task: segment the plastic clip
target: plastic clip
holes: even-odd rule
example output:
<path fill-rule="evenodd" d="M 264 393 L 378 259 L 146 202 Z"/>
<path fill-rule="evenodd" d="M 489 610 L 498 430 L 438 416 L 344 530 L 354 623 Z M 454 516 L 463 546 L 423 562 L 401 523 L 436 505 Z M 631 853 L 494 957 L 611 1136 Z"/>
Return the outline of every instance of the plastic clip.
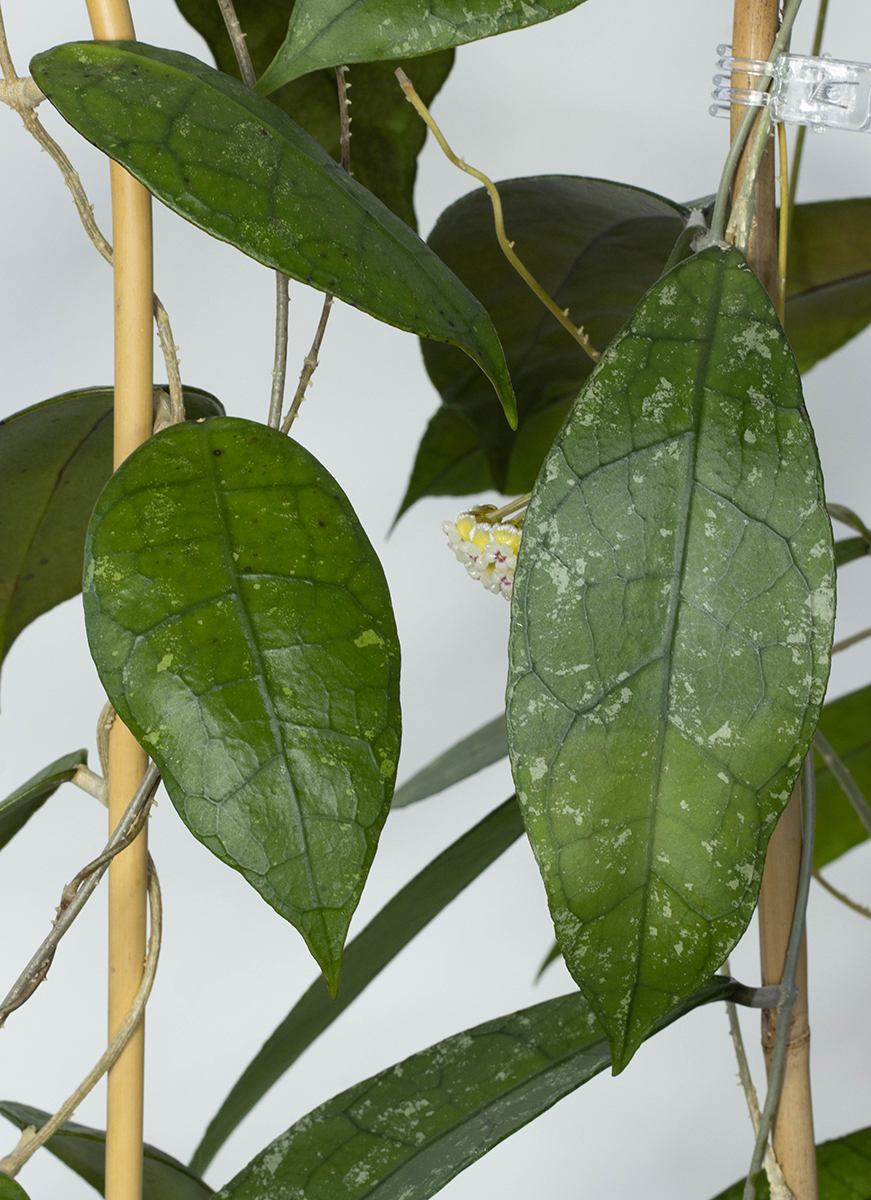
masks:
<path fill-rule="evenodd" d="M 818 133 L 830 128 L 856 132 L 871 132 L 871 64 L 837 60 L 828 55 L 817 57 L 783 54 L 773 63 L 731 58 L 731 45 L 722 45 L 717 48 L 719 69 L 729 72 L 773 79 L 768 91 L 728 86 L 729 77 L 714 75 L 715 90 L 712 94 L 716 102 L 708 109 L 714 116 L 727 115 L 732 103 L 769 108 L 774 121 L 805 125 Z"/>

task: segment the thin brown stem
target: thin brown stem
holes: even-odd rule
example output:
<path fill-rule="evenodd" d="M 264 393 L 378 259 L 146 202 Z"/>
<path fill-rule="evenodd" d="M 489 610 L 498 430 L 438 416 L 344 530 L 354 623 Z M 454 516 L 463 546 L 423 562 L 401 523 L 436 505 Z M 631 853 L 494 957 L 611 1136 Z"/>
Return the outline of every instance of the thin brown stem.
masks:
<path fill-rule="evenodd" d="M 256 76 L 247 46 L 246 37 L 241 28 L 232 0 L 217 0 L 229 35 L 237 61 L 242 79 L 246 86 L 252 88 L 257 84 Z"/>
<path fill-rule="evenodd" d="M 871 626 L 857 633 L 834 643 L 832 647 L 832 654 L 840 652 L 870 637 L 871 637 Z"/>
<path fill-rule="evenodd" d="M 853 900 L 838 889 L 822 876 L 818 870 L 813 870 L 813 877 L 834 897 L 846 906 L 867 918 L 871 919 L 871 909 Z"/>
<path fill-rule="evenodd" d="M 280 425 L 286 381 L 288 341 L 289 306 L 288 277 L 279 271 L 275 271 L 276 289 L 276 324 L 273 378 L 268 423 L 271 428 L 278 429 Z"/>
<path fill-rule="evenodd" d="M 290 407 L 281 428 L 281 432 L 288 433 L 299 412 L 306 390 L 317 367 L 319 361 L 318 357 L 334 297 L 328 294 L 325 298 L 319 322 L 312 345 L 304 361 L 297 389 Z"/>

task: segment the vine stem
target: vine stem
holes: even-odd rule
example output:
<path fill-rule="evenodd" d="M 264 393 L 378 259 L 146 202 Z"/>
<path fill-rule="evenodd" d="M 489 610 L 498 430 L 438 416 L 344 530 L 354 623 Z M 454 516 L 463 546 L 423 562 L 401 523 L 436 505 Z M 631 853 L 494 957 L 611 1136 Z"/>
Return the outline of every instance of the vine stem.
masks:
<path fill-rule="evenodd" d="M 151 205 L 149 193 L 119 165 L 111 162 L 115 344 L 114 469 L 151 435 L 153 419 L 153 346 L 152 342 L 153 276 Z M 110 1041 L 116 1036 L 141 984 L 146 950 L 147 918 L 147 844 L 145 830 L 131 846 L 113 860 L 109 868 L 108 1019 Z M 141 1200 L 142 1184 L 144 1066 L 144 1023 L 142 1019 L 109 1072 L 107 1094 L 106 1159 L 105 1200 Z M 110 733 L 108 785 L 110 830 L 119 822 L 148 766 L 148 757 L 127 728 L 116 718 Z M 86 0 L 95 40 L 136 39 L 128 0 Z"/>

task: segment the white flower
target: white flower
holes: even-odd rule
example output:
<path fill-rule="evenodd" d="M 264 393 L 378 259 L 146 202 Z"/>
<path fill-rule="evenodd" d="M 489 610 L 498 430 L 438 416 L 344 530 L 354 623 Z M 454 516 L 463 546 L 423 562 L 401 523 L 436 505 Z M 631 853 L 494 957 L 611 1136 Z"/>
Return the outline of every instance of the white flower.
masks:
<path fill-rule="evenodd" d="M 485 588 L 510 600 L 525 511 L 529 498 L 528 494 L 498 510 L 494 505 L 481 505 L 460 513 L 454 522 L 445 521 L 442 526 L 457 560 L 464 564 L 470 577 L 480 581 Z"/>

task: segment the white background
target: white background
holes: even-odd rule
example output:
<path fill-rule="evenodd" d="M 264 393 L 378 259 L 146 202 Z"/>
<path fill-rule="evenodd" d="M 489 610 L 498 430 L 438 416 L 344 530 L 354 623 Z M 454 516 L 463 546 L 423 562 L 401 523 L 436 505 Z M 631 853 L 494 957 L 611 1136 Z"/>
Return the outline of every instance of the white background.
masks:
<path fill-rule="evenodd" d="M 729 127 L 707 113 L 716 46 L 731 35 L 728 0 L 591 0 L 570 14 L 532 29 L 463 48 L 434 110 L 455 150 L 496 179 L 549 172 L 609 177 L 686 201 L 716 190 Z M 437 402 L 414 339 L 337 304 L 325 339 L 322 363 L 295 433 L 342 483 L 384 561 L 403 645 L 404 746 L 399 780 L 500 711 L 503 701 L 508 606 L 469 582 L 444 545 L 440 524 L 460 502 L 421 501 L 386 540 L 418 441 Z M 213 1113 L 243 1068 L 316 975 L 299 938 L 243 881 L 189 836 L 165 796 L 151 823 L 151 844 L 165 892 L 165 943 L 147 1020 L 147 1140 L 186 1161 Z M 706 1200 L 744 1172 L 752 1139 L 721 1005 L 697 1012 L 643 1047 L 622 1077 L 600 1076 L 456 1179 L 444 1192 L 451 1200 L 646 1196 L 651 1200 Z M 218 1155 L 206 1178 L 217 1187 L 293 1121 L 346 1086 L 470 1025 L 571 989 L 562 966 L 531 982 L 552 938 L 542 887 L 527 845 L 518 843 L 411 945 L 266 1097 Z M 6 111 L 0 114 L 0 386 L 0 416 L 77 387 L 112 382 L 112 273 L 89 245 L 54 165 Z M 231 414 L 266 419 L 272 359 L 272 274 L 157 206 L 155 210 L 156 288 L 170 313 L 186 382 L 217 393 Z M 63 945 L 47 982 L 0 1034 L 0 1095 L 47 1109 L 56 1109 L 102 1051 L 105 1021 L 105 907 L 99 893 Z M 93 742 L 101 692 L 86 651 L 79 601 L 74 599 L 39 620 L 18 639 L 3 669 L 0 727 L 0 797 L 59 755 Z M 816 1122 L 819 1141 L 871 1124 L 867 1013 L 871 926 L 813 885 L 809 917 Z M 3 853 L 0 875 L 0 990 L 5 991 L 46 932 L 62 887 L 105 841 L 105 813 L 94 800 L 66 785 Z M 831 498 L 870 516 L 868 379 L 868 333 L 810 372 L 805 385 Z M 358 931 L 405 880 L 512 791 L 504 762 L 445 794 L 391 816 L 353 929 Z M 831 134 L 808 140 L 801 199 L 871 195 L 871 138 Z M 19 73 L 33 53 L 59 42 L 90 37 L 83 5 L 55 0 L 9 0 L 4 16 Z M 429 141 L 422 156 L 416 202 L 424 235 L 445 205 L 472 189 Z M 110 232 L 106 162 L 44 105 L 39 113 L 78 166 L 102 227 Z M 871 19 L 866 0 L 834 0 L 825 47 L 837 57 L 871 61 Z M 169 0 L 133 5 L 139 38 L 211 59 Z M 36 1200 L 93 1196 L 93 1190 L 41 1150 L 19 1177 Z M 868 559 L 844 572 L 837 636 L 868 626 Z M 291 307 L 290 374 L 299 368 L 316 325 L 321 298 L 294 283 Z M 831 697 L 871 679 L 871 642 L 835 660 Z M 828 871 L 832 880 L 868 903 L 868 847 L 855 850 Z M 753 928 L 732 957 L 734 971 L 751 984 L 759 979 Z M 103 1089 L 80 1106 L 78 1120 L 103 1127 Z M 807 9 L 797 27 L 792 47 L 808 52 L 814 13 Z M 761 1087 L 756 1013 L 743 1022 Z M 0 1122 L 0 1154 L 12 1147 L 17 1135 Z"/>

